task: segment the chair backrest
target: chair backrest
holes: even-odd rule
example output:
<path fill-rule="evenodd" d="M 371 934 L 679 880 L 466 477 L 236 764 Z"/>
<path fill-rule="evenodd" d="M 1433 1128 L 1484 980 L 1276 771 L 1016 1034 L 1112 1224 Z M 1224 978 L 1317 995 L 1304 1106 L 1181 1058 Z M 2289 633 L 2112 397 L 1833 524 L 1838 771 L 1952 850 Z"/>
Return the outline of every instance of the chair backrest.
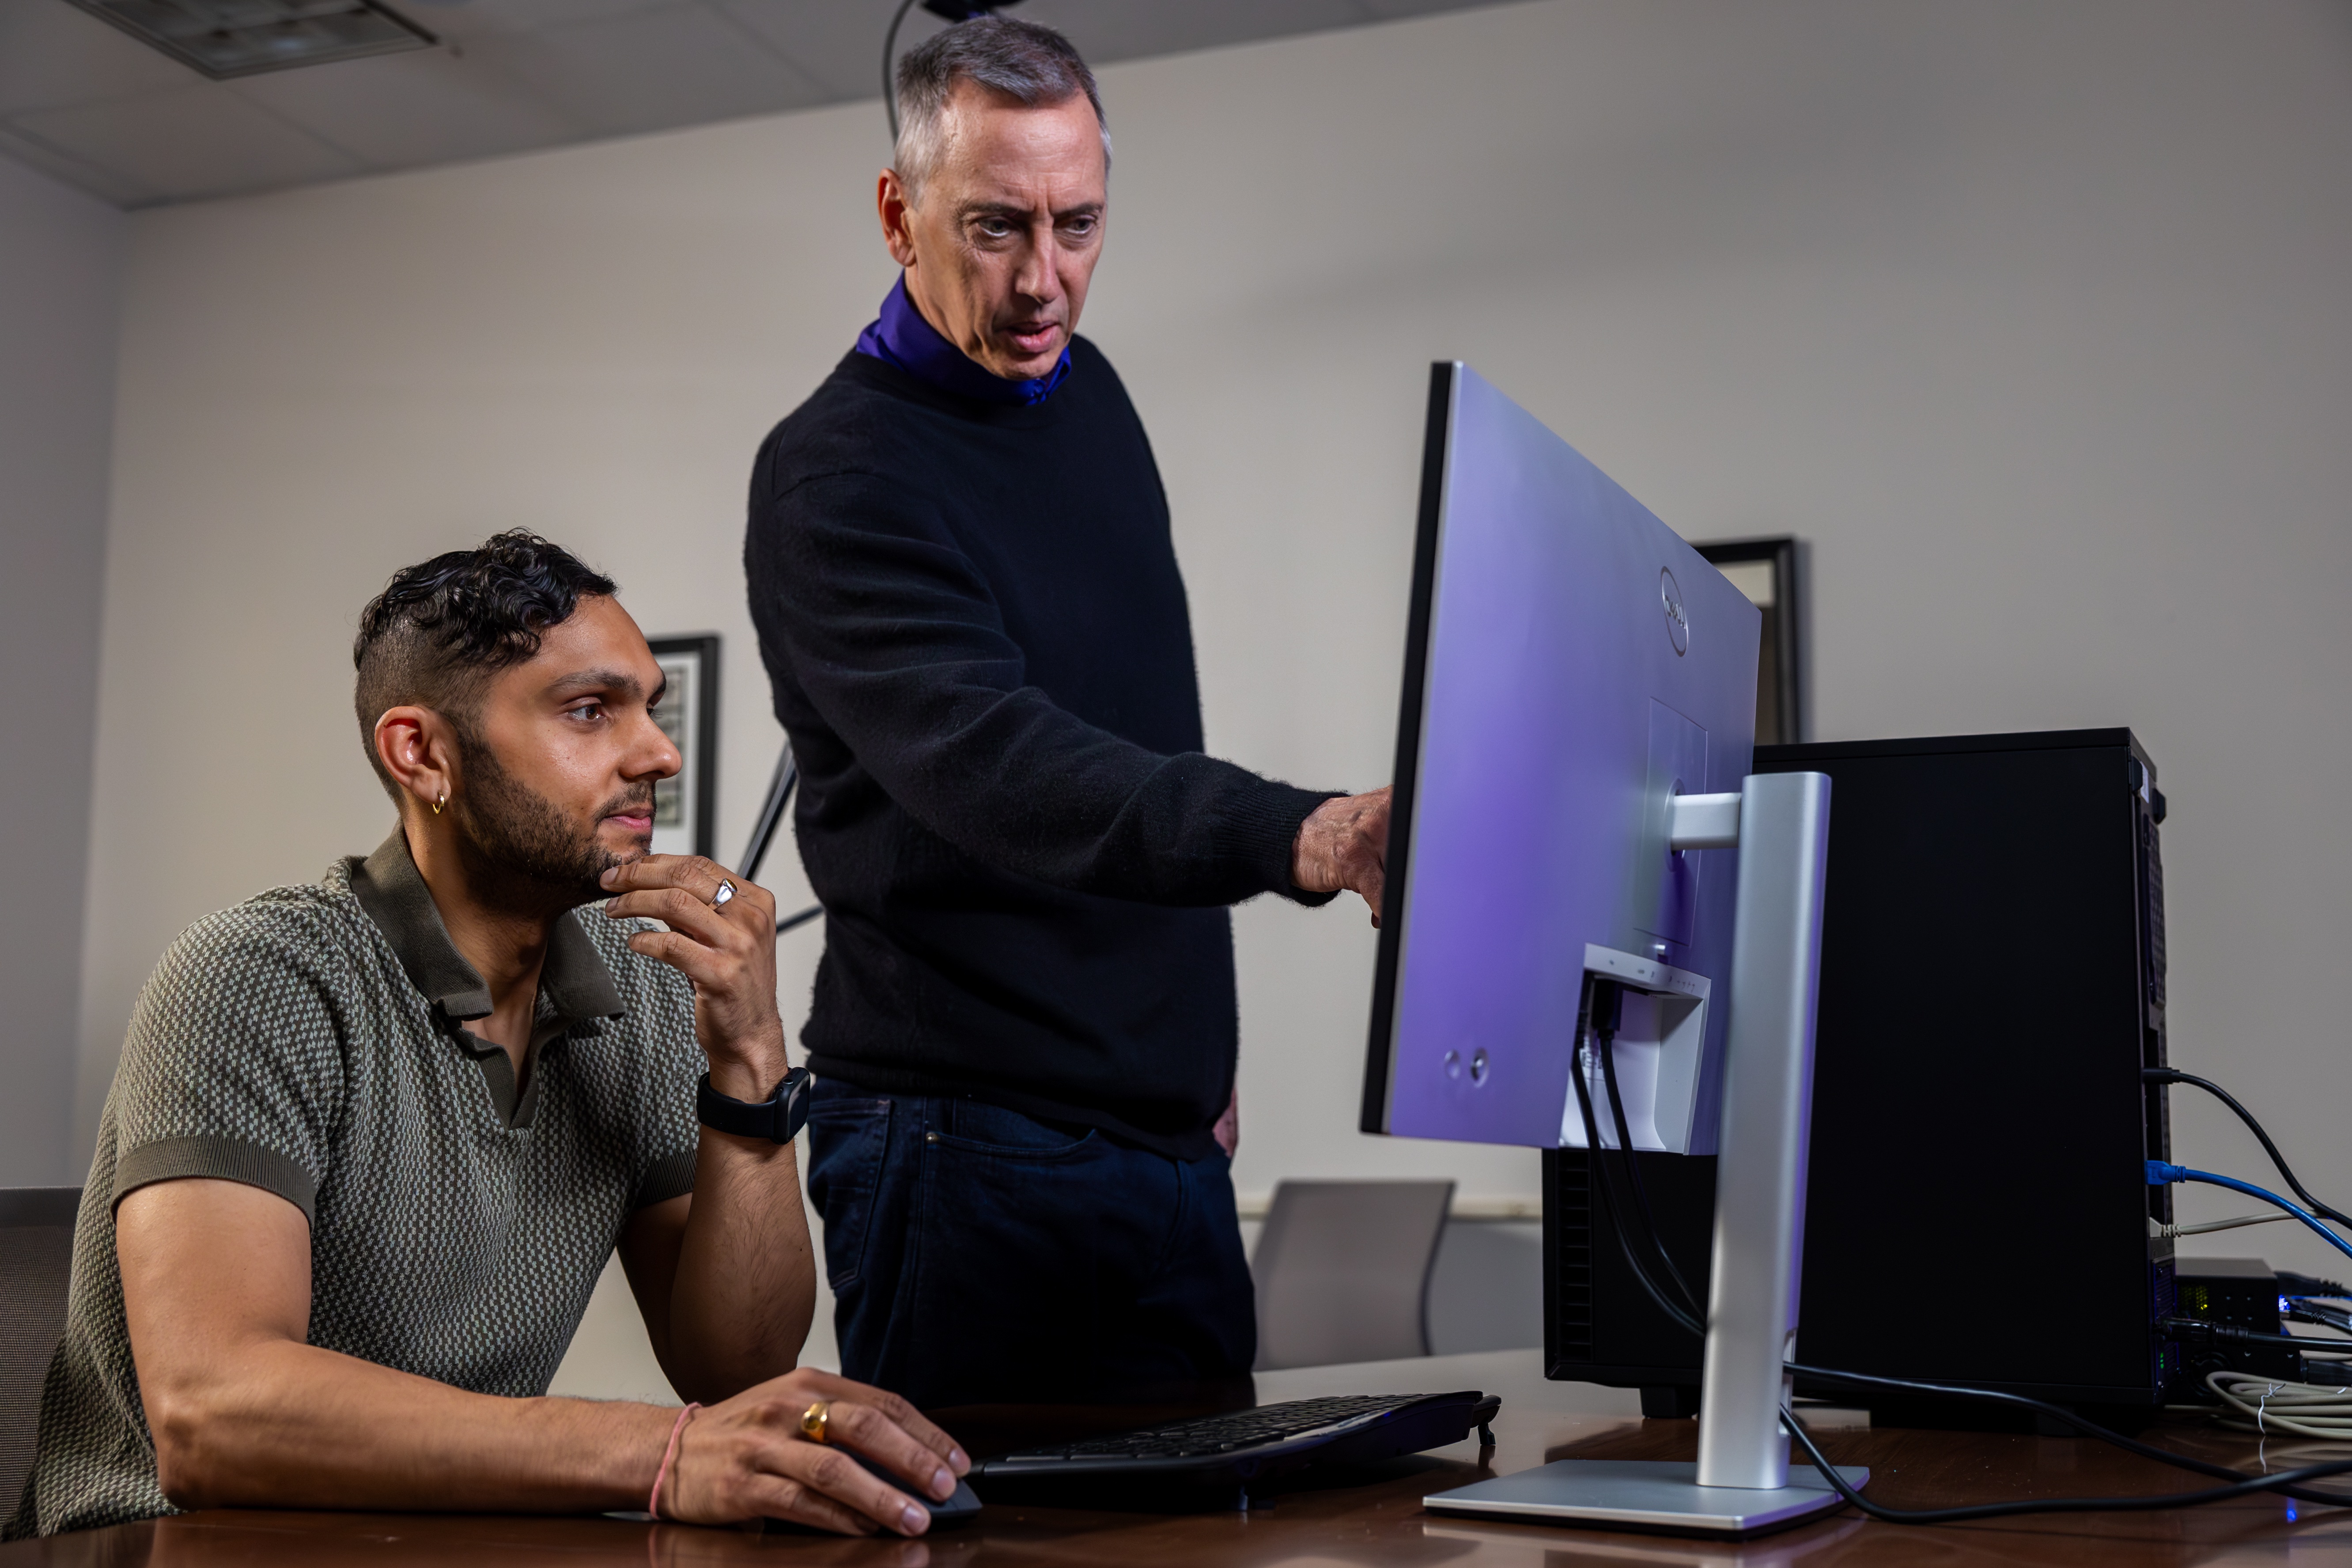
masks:
<path fill-rule="evenodd" d="M 1258 1370 L 1413 1357 L 1430 1354 L 1426 1321 L 1428 1284 L 1454 1190 L 1451 1181 L 1287 1181 L 1278 1184 L 1252 1261 L 1258 1309 Z"/>
<path fill-rule="evenodd" d="M 47 1370 L 64 1331 L 75 1222 L 81 1188 L 0 1188 L 0 1520 L 13 1513 L 35 1455 L 40 1404 Z"/>

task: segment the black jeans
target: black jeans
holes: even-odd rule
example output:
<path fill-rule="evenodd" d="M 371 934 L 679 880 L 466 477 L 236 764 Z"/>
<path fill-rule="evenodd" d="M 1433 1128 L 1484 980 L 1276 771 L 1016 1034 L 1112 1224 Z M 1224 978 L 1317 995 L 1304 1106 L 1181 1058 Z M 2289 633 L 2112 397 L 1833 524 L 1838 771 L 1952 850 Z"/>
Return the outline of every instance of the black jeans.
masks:
<path fill-rule="evenodd" d="M 964 1099 L 877 1095 L 821 1079 L 813 1095 L 809 1188 L 820 1215 L 845 1374 L 897 1392 L 919 1406 L 1118 1399 L 1246 1377 L 1255 1353 L 1255 1302 L 1224 1155 L 1184 1162 L 1127 1146 L 1097 1131 L 1045 1124 L 1012 1111 Z"/>

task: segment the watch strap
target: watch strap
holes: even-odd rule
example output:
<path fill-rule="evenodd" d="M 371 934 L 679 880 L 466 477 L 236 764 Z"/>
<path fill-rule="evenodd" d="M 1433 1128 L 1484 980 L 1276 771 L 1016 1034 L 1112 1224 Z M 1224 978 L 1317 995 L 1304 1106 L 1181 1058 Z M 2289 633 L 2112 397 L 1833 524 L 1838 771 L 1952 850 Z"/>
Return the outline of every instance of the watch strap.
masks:
<path fill-rule="evenodd" d="M 697 1092 L 698 1117 L 702 1125 L 730 1135 L 763 1139 L 778 1144 L 791 1142 L 807 1121 L 813 1077 L 805 1068 L 794 1068 L 786 1074 L 769 1099 L 760 1102 L 745 1102 L 719 1093 L 713 1087 L 708 1070 L 699 1079 Z"/>

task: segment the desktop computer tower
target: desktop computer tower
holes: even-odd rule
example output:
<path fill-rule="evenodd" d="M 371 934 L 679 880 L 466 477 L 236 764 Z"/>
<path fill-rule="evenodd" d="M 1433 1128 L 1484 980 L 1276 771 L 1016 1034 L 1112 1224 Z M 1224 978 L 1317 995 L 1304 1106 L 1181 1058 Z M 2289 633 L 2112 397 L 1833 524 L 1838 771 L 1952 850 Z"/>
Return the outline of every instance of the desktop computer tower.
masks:
<path fill-rule="evenodd" d="M 2005 1390 L 2116 1415 L 2161 1405 L 2179 1355 L 2158 1327 L 2171 1313 L 2172 1242 L 2152 1238 L 2150 1218 L 2170 1221 L 2170 1188 L 2146 1184 L 2143 1161 L 2170 1158 L 2163 1089 L 2141 1085 L 2140 1068 L 2165 1065 L 2164 924 L 2158 831 L 2165 807 L 2148 756 L 2127 729 L 1757 747 L 1754 771 L 1826 773 L 1832 787 L 1797 1361 L 1825 1368 Z M 1701 1344 L 1657 1310 L 1627 1264 L 1584 1150 L 1544 1154 L 1547 1370 L 1549 1377 L 1641 1388 L 1648 1415 L 1696 1414 Z M 1660 1237 L 1679 1270 L 1704 1301 L 1714 1205 L 1713 1158 L 1636 1153 Z"/>

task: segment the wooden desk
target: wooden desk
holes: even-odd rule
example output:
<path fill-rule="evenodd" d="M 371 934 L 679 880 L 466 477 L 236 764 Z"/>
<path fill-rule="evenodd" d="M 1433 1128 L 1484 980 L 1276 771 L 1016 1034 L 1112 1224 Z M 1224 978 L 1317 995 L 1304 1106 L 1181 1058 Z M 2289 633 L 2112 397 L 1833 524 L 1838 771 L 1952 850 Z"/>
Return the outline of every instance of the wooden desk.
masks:
<path fill-rule="evenodd" d="M 915 1542 L 741 1532 L 608 1520 L 210 1511 L 0 1548 L 0 1568 L 37 1563 L 109 1568 L 262 1568 L 299 1564 L 446 1567 L 489 1559 L 528 1565 L 871 1564 L 899 1568 L 987 1568 L 1023 1563 L 1326 1568 L 1397 1564 L 1421 1568 L 1570 1568 L 1576 1564 L 1843 1568 L 1857 1565 L 2172 1564 L 2352 1563 L 2352 1514 L 2260 1498 L 2179 1511 L 2131 1515 L 2036 1517 L 1923 1530 L 1871 1523 L 1848 1512 L 1779 1536 L 1726 1544 L 1440 1518 L 1419 1506 L 1423 1494 L 1485 1476 L 1475 1444 L 1463 1444 L 1336 1485 L 1284 1493 L 1252 1512 L 1165 1515 L 994 1505 L 977 1521 Z M 1329 1393 L 1436 1391 L 1479 1386 L 1505 1397 L 1491 1469 L 1503 1474 L 1560 1458 L 1695 1458 L 1695 1422 L 1643 1422 L 1630 1393 L 1543 1381 L 1535 1352 L 1512 1352 L 1265 1374 L 1257 1383 L 1265 1402 Z M 1895 1506 L 1937 1506 L 2035 1495 L 2099 1495 L 2196 1489 L 2208 1482 L 2083 1439 L 1873 1429 L 1825 1412 L 1814 1425 L 1832 1460 L 1873 1467 L 1869 1494 Z M 2150 1433 L 2151 1440 L 2251 1469 L 2259 1462 L 2257 1440 L 2173 1424 Z M 2278 1469 L 2299 1461 L 2284 1444 L 2272 1443 L 2267 1458 Z"/>

